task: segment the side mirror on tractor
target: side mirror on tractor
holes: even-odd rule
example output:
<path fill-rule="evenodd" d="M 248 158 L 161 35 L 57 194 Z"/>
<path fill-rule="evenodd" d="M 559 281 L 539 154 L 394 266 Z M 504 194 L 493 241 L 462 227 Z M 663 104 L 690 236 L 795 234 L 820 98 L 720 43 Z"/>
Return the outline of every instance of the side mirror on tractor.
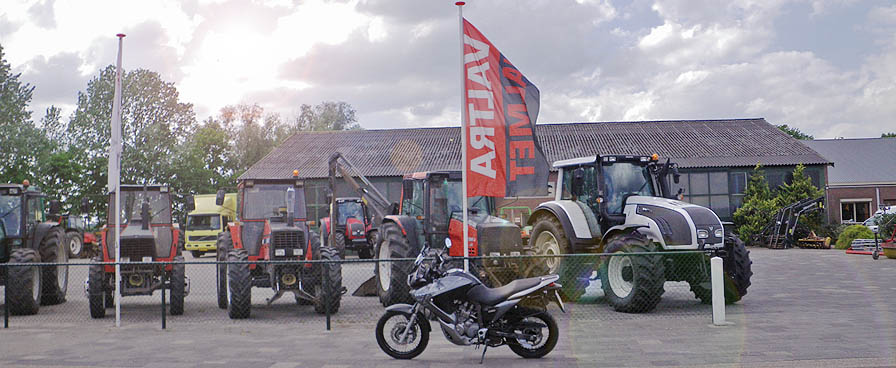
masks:
<path fill-rule="evenodd" d="M 573 173 L 571 185 L 570 190 L 573 195 L 577 196 L 581 196 L 584 192 L 584 184 L 585 174 L 584 169 L 580 168 L 576 168 Z"/>
<path fill-rule="evenodd" d="M 195 209 L 195 203 L 194 196 L 192 195 L 186 195 L 184 201 L 185 199 L 185 209 L 189 212 L 194 211 Z M 217 201 L 217 196 L 216 198 L 216 203 Z"/>
<path fill-rule="evenodd" d="M 676 165 L 672 167 L 673 180 L 675 184 L 679 184 L 680 180 L 680 173 L 679 173 L 677 165 Z"/>
<path fill-rule="evenodd" d="M 57 215 L 61 213 L 62 206 L 60 201 L 56 200 L 51 200 L 49 203 L 49 214 L 53 215 Z"/>
<path fill-rule="evenodd" d="M 150 207 L 149 203 L 145 202 L 144 201 L 141 207 L 141 217 L 142 229 L 145 230 L 149 230 L 150 218 L 151 214 L 150 213 Z"/>
<path fill-rule="evenodd" d="M 225 198 L 226 191 L 225 193 L 224 189 L 219 189 L 216 193 L 215 204 L 219 206 L 223 206 Z"/>
<path fill-rule="evenodd" d="M 90 205 L 89 201 L 87 197 L 82 197 L 80 207 L 81 214 L 87 214 L 88 211 L 89 213 L 89 205 Z"/>

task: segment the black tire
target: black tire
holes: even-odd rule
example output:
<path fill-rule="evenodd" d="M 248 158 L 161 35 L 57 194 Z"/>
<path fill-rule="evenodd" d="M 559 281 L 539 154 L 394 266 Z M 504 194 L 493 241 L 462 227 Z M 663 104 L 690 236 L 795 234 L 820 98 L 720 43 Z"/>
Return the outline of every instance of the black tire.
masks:
<path fill-rule="evenodd" d="M 228 267 L 228 284 L 229 290 L 228 311 L 230 319 L 242 319 L 249 318 L 251 310 L 251 276 L 249 268 L 249 264 L 230 264 Z M 228 261 L 233 262 L 248 261 L 248 252 L 244 249 L 231 249 L 228 253 Z"/>
<path fill-rule="evenodd" d="M 219 233 L 216 245 L 216 259 L 218 263 L 216 266 L 216 284 L 217 304 L 220 309 L 227 309 L 228 303 L 228 292 L 227 277 L 228 271 L 227 264 L 223 264 L 220 262 L 226 262 L 229 249 L 232 248 L 232 239 L 229 231 Z"/>
<path fill-rule="evenodd" d="M 725 241 L 727 256 L 723 261 L 723 276 L 725 303 L 730 304 L 740 301 L 747 292 L 752 274 L 751 266 L 752 262 L 749 257 L 749 252 L 742 241 L 737 236 L 728 236 Z M 690 288 L 697 298 L 704 304 L 712 304 L 712 296 L 711 281 L 708 275 L 701 275 L 695 280 L 689 280 Z M 709 268 L 709 257 L 704 258 L 707 271 Z"/>
<path fill-rule="evenodd" d="M 182 315 L 184 311 L 185 287 L 186 281 L 184 260 L 183 256 L 175 256 L 172 262 L 179 262 L 172 265 L 172 269 L 169 281 L 170 285 L 170 300 L 169 313 L 172 315 Z"/>
<path fill-rule="evenodd" d="M 339 311 L 342 293 L 342 284 L 341 263 L 337 263 L 340 259 L 337 250 L 330 247 L 321 247 L 321 261 L 333 261 L 321 264 L 321 274 L 322 280 L 315 288 L 317 293 L 314 295 L 318 298 L 314 304 L 315 313 L 326 314 L 328 310 L 331 315 Z"/>
<path fill-rule="evenodd" d="M 80 232 L 76 231 L 70 231 L 66 233 L 64 242 L 66 245 L 69 257 L 72 258 L 81 258 L 87 253 L 83 242 L 83 236 Z"/>
<path fill-rule="evenodd" d="M 9 267 L 7 284 L 6 286 L 9 299 L 7 302 L 9 307 L 10 314 L 17 315 L 30 315 L 37 314 L 39 309 L 41 296 L 41 271 L 39 266 L 18 266 L 16 267 Z M 12 263 L 34 263 L 41 262 L 40 255 L 32 249 L 18 248 L 12 251 L 9 262 Z"/>
<path fill-rule="evenodd" d="M 550 314 L 545 311 L 542 311 L 526 318 L 539 320 L 547 326 L 549 335 L 543 345 L 536 347 L 528 347 L 523 345 L 516 339 L 506 339 L 507 344 L 511 350 L 519 356 L 527 359 L 540 358 L 551 352 L 556 345 L 559 337 L 559 329 L 557 323 Z M 517 332 L 525 328 L 518 329 L 513 330 Z"/>
<path fill-rule="evenodd" d="M 373 252 L 379 240 L 378 231 L 372 229 L 367 235 L 367 246 L 362 248 L 358 250 L 358 255 L 360 259 L 369 259 L 373 258 Z"/>
<path fill-rule="evenodd" d="M 387 311 L 378 321 L 375 331 L 377 343 L 383 352 L 396 359 L 411 359 L 421 354 L 428 345 L 430 328 L 428 322 L 423 316 L 419 315 L 415 322 L 416 327 L 411 328 L 417 335 L 413 337 L 419 343 L 412 349 L 405 352 L 395 350 L 389 344 L 387 339 L 395 339 L 394 333 L 398 331 L 389 331 L 389 336 L 386 336 L 385 326 L 390 319 L 404 317 L 404 321 L 409 321 L 410 317 L 408 314 L 394 311 Z"/>
<path fill-rule="evenodd" d="M 408 241 L 396 224 L 392 223 L 385 223 L 382 227 L 383 240 L 377 245 L 375 255 L 378 260 L 375 270 L 375 275 L 377 287 L 377 293 L 382 304 L 388 306 L 399 303 L 413 304 L 407 284 L 407 277 L 414 265 L 409 262 L 381 262 L 385 259 L 414 258 L 419 253 L 420 249 L 411 249 Z"/>
<path fill-rule="evenodd" d="M 54 305 L 64 303 L 66 299 L 66 294 L 68 283 L 68 251 L 67 246 L 64 241 L 65 236 L 64 232 L 61 228 L 57 227 L 50 230 L 44 237 L 39 246 L 42 262 L 65 264 L 64 266 L 46 266 L 42 267 L 41 292 L 41 305 Z"/>
<path fill-rule="evenodd" d="M 202 251 L 191 251 L 191 254 L 193 258 L 200 258 L 205 253 Z"/>
<path fill-rule="evenodd" d="M 660 300 L 664 291 L 665 275 L 665 266 L 661 255 L 642 255 L 622 256 L 608 256 L 602 263 L 600 269 L 601 284 L 608 302 L 616 311 L 628 313 L 637 313 L 648 312 L 654 309 Z M 634 232 L 614 235 L 608 242 L 606 246 L 606 253 L 621 253 L 630 254 L 635 253 L 654 252 L 658 249 L 647 237 L 635 230 Z"/>
<path fill-rule="evenodd" d="M 345 241 L 345 237 L 344 233 L 340 232 L 336 232 L 333 234 L 334 240 L 334 247 L 338 252 L 340 259 L 344 259 L 346 250 Z"/>
<path fill-rule="evenodd" d="M 108 308 L 114 308 L 115 304 L 114 298 L 114 294 L 112 290 L 107 290 L 105 293 L 105 307 Z"/>
<path fill-rule="evenodd" d="M 104 266 L 100 264 L 93 264 L 89 266 L 88 275 L 88 297 L 90 314 L 92 318 L 103 318 L 105 315 L 105 308 L 114 306 L 114 299 L 112 300 L 113 305 L 108 305 L 110 292 L 106 290 L 105 283 L 105 277 Z M 95 257 L 91 262 L 98 263 L 103 262 L 100 257 Z"/>
<path fill-rule="evenodd" d="M 531 272 L 523 277 L 540 276 L 546 274 L 556 274 L 560 276 L 559 283 L 564 286 L 560 291 L 560 296 L 566 301 L 576 301 L 584 294 L 587 287 L 590 283 L 590 277 L 593 271 L 593 264 L 584 258 L 578 257 L 567 257 L 563 258 L 551 257 L 541 258 L 541 263 L 530 268 Z M 536 221 L 530 238 L 537 255 L 551 256 L 571 253 L 568 239 L 558 219 L 552 215 L 542 215 Z"/>

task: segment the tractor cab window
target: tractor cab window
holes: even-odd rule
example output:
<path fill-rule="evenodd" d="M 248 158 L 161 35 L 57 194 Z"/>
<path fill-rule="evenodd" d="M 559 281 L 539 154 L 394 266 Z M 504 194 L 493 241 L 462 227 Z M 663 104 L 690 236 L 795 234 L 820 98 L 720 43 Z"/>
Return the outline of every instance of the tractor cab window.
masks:
<path fill-rule="evenodd" d="M 402 203 L 401 214 L 413 217 L 423 216 L 423 195 L 424 193 L 422 180 L 407 180 L 404 184 L 404 193 Z"/>
<path fill-rule="evenodd" d="M 447 233 L 450 219 L 453 218 L 462 219 L 463 214 L 462 210 L 463 206 L 463 185 L 461 181 L 444 179 L 431 181 L 430 212 L 430 227 L 432 232 L 440 232 Z M 468 198 L 468 207 L 471 211 L 485 214 L 489 214 L 488 202 L 487 197 L 479 196 Z"/>
<path fill-rule="evenodd" d="M 186 230 L 217 230 L 221 228 L 221 216 L 218 214 L 208 214 L 206 215 L 189 215 L 187 219 Z"/>
<path fill-rule="evenodd" d="M 120 222 L 123 225 L 138 221 L 143 222 L 142 206 L 144 202 L 149 204 L 149 218 L 148 220 L 150 224 L 171 224 L 170 201 L 169 194 L 156 191 L 148 191 L 144 192 L 141 188 L 136 190 L 122 190 L 121 204 Z M 110 205 L 109 212 L 108 224 L 113 225 L 115 220 L 113 216 L 114 212 L 114 205 Z M 110 203 L 114 203 L 114 192 Z"/>
<path fill-rule="evenodd" d="M 44 197 L 29 197 L 27 200 L 28 209 L 27 214 L 27 224 L 30 225 L 38 223 L 45 221 L 44 212 Z"/>
<path fill-rule="evenodd" d="M 563 168 L 563 190 L 561 199 L 580 202 L 588 206 L 595 213 L 599 212 L 598 202 L 599 192 L 598 178 L 595 166 L 587 165 L 587 166 Z M 580 168 L 584 171 L 584 178 L 582 191 L 581 195 L 575 196 L 571 187 L 573 182 L 573 177 L 575 170 Z"/>
<path fill-rule="evenodd" d="M 619 214 L 623 212 L 625 200 L 631 196 L 655 196 L 654 187 L 651 179 L 651 175 L 648 168 L 634 163 L 624 162 L 617 162 L 610 165 L 603 165 L 603 176 L 605 195 L 607 213 L 615 214 Z"/>
<path fill-rule="evenodd" d="M 337 223 L 339 225 L 345 225 L 349 218 L 353 218 L 363 222 L 364 217 L 362 212 L 361 203 L 353 201 L 344 201 L 346 202 L 339 203 Z"/>
<path fill-rule="evenodd" d="M 21 196 L 14 196 L 0 195 L 0 221 L 2 221 L 5 228 L 6 236 L 15 237 L 21 236 L 21 220 L 20 216 L 21 208 Z"/>
<path fill-rule="evenodd" d="M 242 218 L 247 219 L 265 219 L 280 218 L 285 219 L 287 214 L 286 199 L 287 193 L 287 189 L 292 186 L 289 184 L 255 184 L 254 186 L 245 188 L 244 192 Z M 301 202 L 297 199 L 294 203 L 293 213 L 300 213 L 297 210 Z"/>

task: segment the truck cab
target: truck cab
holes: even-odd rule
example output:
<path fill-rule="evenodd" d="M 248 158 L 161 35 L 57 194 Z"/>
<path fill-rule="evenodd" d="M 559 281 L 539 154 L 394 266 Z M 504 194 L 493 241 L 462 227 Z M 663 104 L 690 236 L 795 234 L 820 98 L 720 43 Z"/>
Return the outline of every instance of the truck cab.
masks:
<path fill-rule="evenodd" d="M 225 193 L 223 205 L 216 205 L 216 194 L 207 194 L 192 196 L 193 209 L 188 213 L 185 230 L 185 250 L 190 251 L 193 257 L 197 258 L 208 252 L 215 252 L 218 234 L 226 229 L 227 224 L 234 220 L 236 216 L 236 193 Z M 186 200 L 190 202 L 190 196 Z"/>

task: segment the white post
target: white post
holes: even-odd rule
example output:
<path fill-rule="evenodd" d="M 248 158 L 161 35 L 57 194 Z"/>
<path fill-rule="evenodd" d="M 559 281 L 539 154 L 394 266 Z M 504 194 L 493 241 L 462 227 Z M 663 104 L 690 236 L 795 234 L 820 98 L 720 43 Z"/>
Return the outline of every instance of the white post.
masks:
<path fill-rule="evenodd" d="M 711 272 L 712 294 L 713 324 L 717 326 L 726 325 L 724 288 L 723 279 L 723 262 L 722 258 L 716 256 L 711 258 Z"/>
<path fill-rule="evenodd" d="M 121 276 L 120 267 L 120 208 L 120 176 L 122 144 L 121 139 L 121 71 L 122 47 L 124 34 L 117 34 L 119 41 L 113 105 L 112 128 L 112 144 L 114 148 L 113 154 L 115 157 L 110 157 L 110 161 L 114 159 L 115 181 L 113 184 L 115 188 L 115 280 L 114 286 L 115 292 L 114 298 L 115 302 L 115 323 L 116 327 L 120 327 Z"/>
<path fill-rule="evenodd" d="M 464 271 L 469 272 L 469 261 L 466 257 L 469 255 L 468 246 L 468 208 L 467 187 L 467 158 L 466 145 L 467 137 L 466 137 L 468 122 L 465 101 L 465 85 L 464 56 L 463 21 L 462 8 L 465 2 L 459 1 L 454 4 L 458 6 L 459 34 L 460 53 L 461 101 L 461 106 L 462 124 L 461 128 L 462 142 L 462 201 L 463 241 Z"/>

